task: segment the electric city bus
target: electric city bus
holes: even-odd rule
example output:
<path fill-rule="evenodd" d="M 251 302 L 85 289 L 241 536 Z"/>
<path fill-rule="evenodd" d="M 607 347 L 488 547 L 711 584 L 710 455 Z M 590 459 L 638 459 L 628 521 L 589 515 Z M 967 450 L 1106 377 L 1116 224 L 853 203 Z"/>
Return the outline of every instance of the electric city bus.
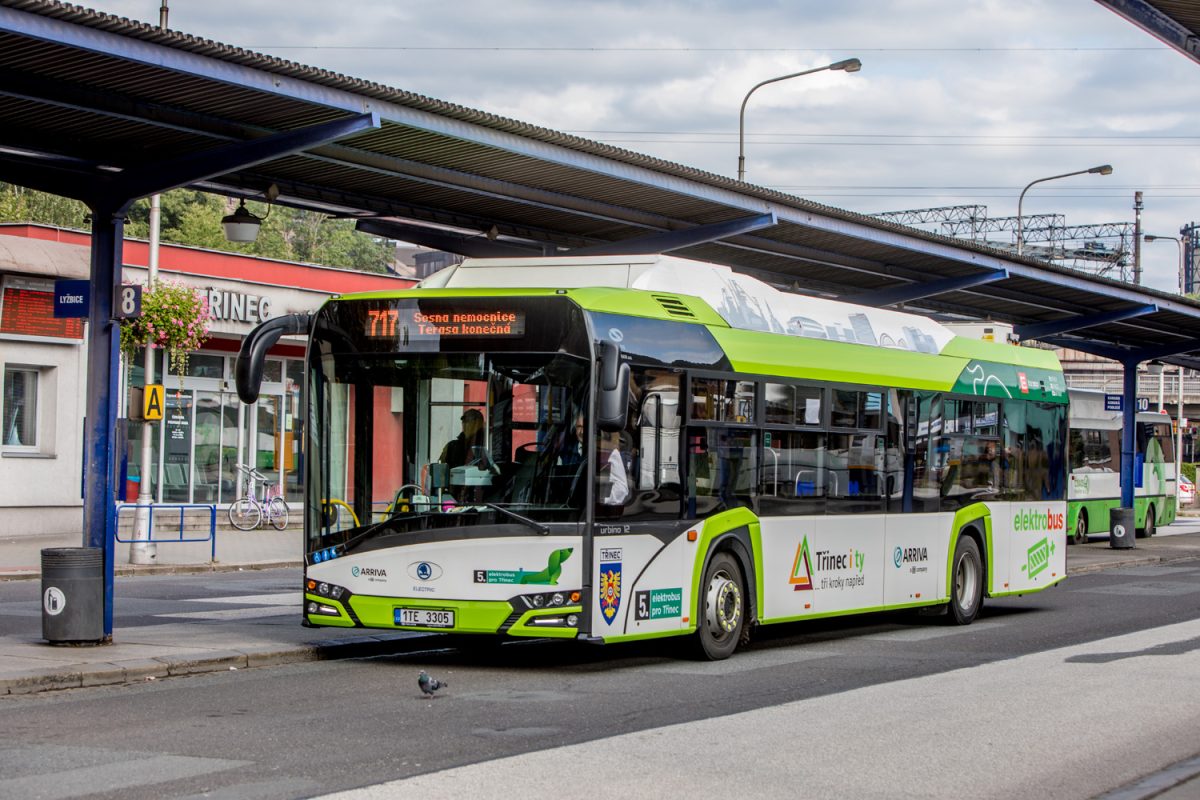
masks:
<path fill-rule="evenodd" d="M 405 291 L 332 297 L 314 316 L 267 321 L 245 342 L 238 365 L 239 393 L 252 403 L 267 348 L 282 334 L 308 335 L 306 380 L 304 621 L 307 625 L 566 638 L 602 643 L 687 635 L 702 658 L 727 658 L 756 625 L 901 608 L 943 609 L 952 623 L 970 624 L 986 598 L 1028 594 L 1065 579 L 1067 391 L 1053 352 L 957 337 L 939 323 L 919 316 L 786 293 L 725 267 L 663 255 L 466 260 Z"/>
<path fill-rule="evenodd" d="M 1090 533 L 1107 534 L 1110 527 L 1110 511 L 1121 506 L 1120 473 L 1122 412 L 1105 410 L 1105 392 L 1071 388 L 1069 392 L 1070 464 L 1070 479 L 1068 487 L 1068 523 L 1073 543 L 1085 543 Z M 1158 525 L 1171 524 L 1176 517 L 1175 445 L 1170 417 L 1164 413 L 1140 412 L 1136 414 L 1136 453 L 1134 467 L 1134 505 L 1137 536 L 1153 536 Z"/>

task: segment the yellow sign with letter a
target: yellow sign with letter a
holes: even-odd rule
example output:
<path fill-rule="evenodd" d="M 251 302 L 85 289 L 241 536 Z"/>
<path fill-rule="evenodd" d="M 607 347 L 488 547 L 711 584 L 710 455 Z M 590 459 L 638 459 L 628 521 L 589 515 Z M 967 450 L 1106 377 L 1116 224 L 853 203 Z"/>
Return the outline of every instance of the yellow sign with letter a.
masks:
<path fill-rule="evenodd" d="M 163 418 L 164 400 L 164 386 L 160 384 L 151 384 L 146 386 L 143 396 L 143 418 L 147 421 L 161 421 Z"/>

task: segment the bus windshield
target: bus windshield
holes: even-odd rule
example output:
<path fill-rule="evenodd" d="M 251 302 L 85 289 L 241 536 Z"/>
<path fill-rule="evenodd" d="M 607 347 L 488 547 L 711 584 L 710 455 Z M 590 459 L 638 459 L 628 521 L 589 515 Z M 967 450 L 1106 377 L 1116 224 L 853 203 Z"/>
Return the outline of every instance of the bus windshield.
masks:
<path fill-rule="evenodd" d="M 479 352 L 363 352 L 335 336 L 325 339 L 314 335 L 310 421 L 318 462 L 309 466 L 309 552 L 329 545 L 417 532 L 441 531 L 461 537 L 466 527 L 501 526 L 511 533 L 548 533 L 548 523 L 582 522 L 588 483 L 585 438 L 590 365 L 585 355 L 560 352 L 483 351 Z"/>

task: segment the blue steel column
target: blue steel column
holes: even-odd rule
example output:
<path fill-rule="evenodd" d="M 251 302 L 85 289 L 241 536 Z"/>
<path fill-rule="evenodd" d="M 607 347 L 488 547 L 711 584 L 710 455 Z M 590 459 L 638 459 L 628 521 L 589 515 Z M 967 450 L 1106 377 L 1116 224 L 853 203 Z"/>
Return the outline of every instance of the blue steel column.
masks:
<path fill-rule="evenodd" d="M 113 627 L 113 587 L 116 513 L 113 467 L 113 441 L 118 413 L 119 343 L 119 327 L 112 320 L 113 299 L 120 281 L 120 271 L 117 267 L 122 263 L 123 229 L 125 204 L 119 207 L 98 205 L 92 206 L 91 299 L 88 321 L 87 424 L 85 429 L 83 531 L 85 546 L 102 548 L 104 560 L 104 632 L 106 640 L 111 640 Z"/>
<path fill-rule="evenodd" d="M 1134 505 L 1134 475 L 1136 452 L 1135 424 L 1137 393 L 1137 371 L 1138 361 L 1125 361 L 1123 365 L 1123 399 L 1121 453 L 1121 508 L 1131 509 Z"/>

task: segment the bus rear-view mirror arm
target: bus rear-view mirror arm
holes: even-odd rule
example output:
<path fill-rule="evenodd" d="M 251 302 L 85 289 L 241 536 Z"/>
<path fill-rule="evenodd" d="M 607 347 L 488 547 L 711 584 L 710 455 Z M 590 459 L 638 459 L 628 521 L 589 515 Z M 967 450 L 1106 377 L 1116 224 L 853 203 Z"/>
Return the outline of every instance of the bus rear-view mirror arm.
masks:
<path fill-rule="evenodd" d="M 238 396 L 245 404 L 253 404 L 258 398 L 261 386 L 266 356 L 271 347 L 284 335 L 309 335 L 312 314 L 303 313 L 280 316 L 269 320 L 255 327 L 242 343 L 235 366 L 235 379 Z"/>

